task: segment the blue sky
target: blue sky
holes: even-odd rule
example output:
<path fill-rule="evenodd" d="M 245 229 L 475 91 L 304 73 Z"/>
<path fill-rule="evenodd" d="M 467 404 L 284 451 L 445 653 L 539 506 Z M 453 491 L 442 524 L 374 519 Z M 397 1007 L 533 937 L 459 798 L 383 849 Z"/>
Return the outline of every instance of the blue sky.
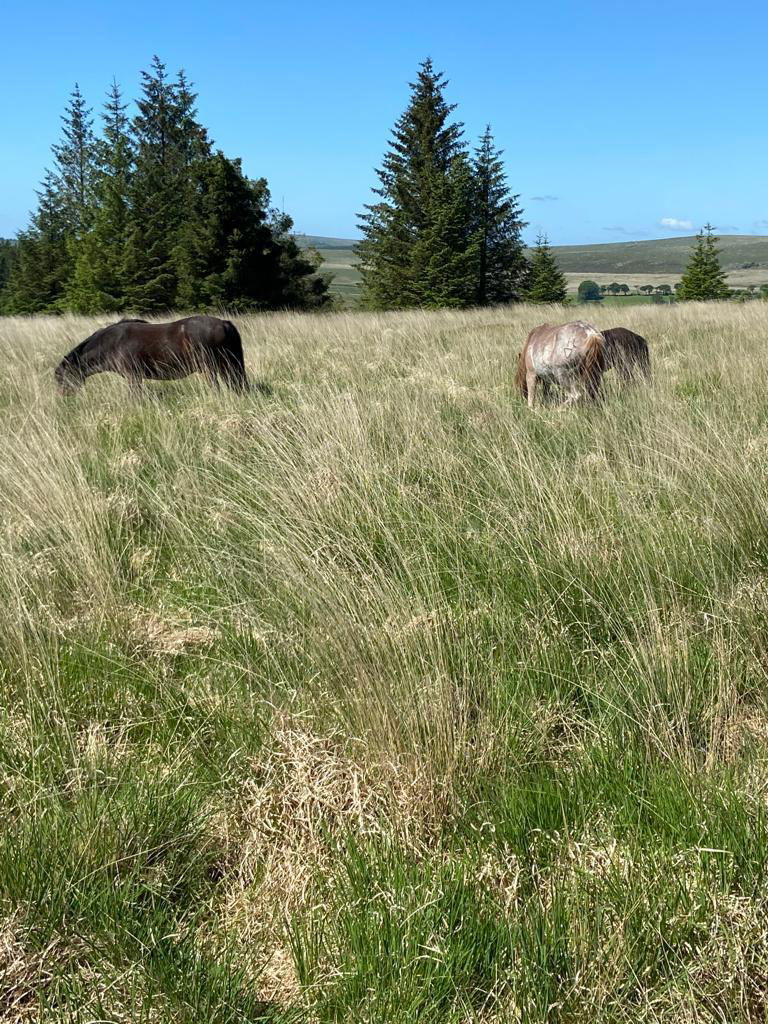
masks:
<path fill-rule="evenodd" d="M 405 106 L 418 63 L 428 55 L 450 80 L 447 94 L 473 141 L 489 120 L 504 151 L 510 182 L 522 198 L 531 237 L 540 229 L 557 245 L 688 234 L 709 219 L 723 233 L 768 233 L 768 132 L 766 72 L 767 5 L 756 0 L 726 5 L 678 0 L 629 5 L 619 2 L 405 2 L 265 3 L 230 0 L 218 4 L 135 0 L 130 5 L 84 2 L 67 5 L 45 1 L 5 5 L 0 86 L 0 236 L 10 236 L 26 223 L 70 90 L 76 81 L 96 109 L 114 75 L 130 98 L 138 93 L 139 73 L 157 52 L 173 72 L 183 66 L 199 91 L 199 113 L 216 143 L 230 156 L 241 156 L 247 174 L 268 177 L 275 201 L 293 215 L 297 230 L 326 235 L 352 236 L 394 122 Z"/>

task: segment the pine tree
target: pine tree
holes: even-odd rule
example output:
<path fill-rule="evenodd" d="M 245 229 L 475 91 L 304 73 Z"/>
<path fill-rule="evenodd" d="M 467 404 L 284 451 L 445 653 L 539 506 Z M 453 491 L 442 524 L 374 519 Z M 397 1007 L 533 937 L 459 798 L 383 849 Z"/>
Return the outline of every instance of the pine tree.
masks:
<path fill-rule="evenodd" d="M 93 212 L 94 139 L 90 113 L 76 84 L 62 119 L 63 123 L 62 140 L 52 147 L 54 161 L 53 170 L 47 170 L 38 195 L 38 205 L 28 229 L 19 233 L 16 258 L 7 284 L 5 304 L 9 311 L 23 313 L 56 312 L 66 307 L 65 293 L 72 274 L 77 245 Z"/>
<path fill-rule="evenodd" d="M 720 240 L 712 234 L 713 228 L 707 223 L 697 236 L 688 264 L 676 293 L 680 300 L 715 300 L 728 298 L 730 293 L 726 281 L 726 276 L 720 265 L 719 250 L 715 244 Z"/>
<path fill-rule="evenodd" d="M 62 141 L 52 147 L 54 156 L 63 213 L 67 223 L 68 232 L 73 239 L 79 239 L 90 225 L 94 202 L 93 188 L 96 170 L 96 146 L 90 108 L 87 108 L 79 87 L 76 83 L 63 117 Z"/>
<path fill-rule="evenodd" d="M 129 218 L 129 200 L 133 160 L 133 152 L 125 104 L 118 84 L 113 82 L 103 110 L 104 137 L 97 145 L 98 165 L 94 188 L 96 206 L 91 230 L 85 235 L 78 247 L 73 275 L 68 287 L 66 298 L 68 308 L 87 313 L 120 311 L 125 306 L 125 281 L 124 264 Z"/>
<path fill-rule="evenodd" d="M 11 271 L 18 249 L 18 244 L 15 240 L 7 239 L 0 239 L 0 314 L 10 311 L 10 303 L 9 283 L 11 275 Z"/>
<path fill-rule="evenodd" d="M 391 309 L 435 304 L 446 299 L 452 304 L 466 304 L 465 260 L 454 261 L 455 245 L 467 240 L 470 228 L 455 221 L 464 200 L 460 193 L 465 175 L 461 167 L 451 172 L 455 161 L 465 155 L 461 124 L 449 121 L 455 105 L 449 105 L 443 95 L 447 82 L 428 59 L 421 65 L 416 82 L 410 85 L 412 95 L 407 109 L 394 126 L 389 149 L 377 174 L 381 186 L 373 190 L 380 200 L 367 206 L 360 218 L 364 239 L 358 246 L 365 304 L 377 308 Z M 442 274 L 444 279 L 437 289 L 434 281 Z"/>
<path fill-rule="evenodd" d="M 212 156 L 198 162 L 192 167 L 193 195 L 190 209 L 181 230 L 175 253 L 178 281 L 178 305 L 185 309 L 214 307 L 243 308 L 259 308 L 265 305 L 263 300 L 275 287 L 275 257 L 269 258 L 274 247 L 263 206 L 265 182 L 252 183 L 243 176 L 239 160 L 229 160 L 220 151 Z"/>
<path fill-rule="evenodd" d="M 69 229 L 61 196 L 60 181 L 53 172 L 47 171 L 38 195 L 38 206 L 29 228 L 18 235 L 16 252 L 7 283 L 5 304 L 8 312 L 27 314 L 59 311 L 71 267 L 68 248 Z"/>
<path fill-rule="evenodd" d="M 428 308 L 454 307 L 461 308 L 475 304 L 480 261 L 480 236 L 475 220 L 475 190 L 471 167 L 464 154 L 458 154 L 452 162 L 446 175 L 434 185 L 432 217 L 413 248 L 411 267 L 418 290 L 418 305 Z"/>
<path fill-rule="evenodd" d="M 292 223 L 285 215 L 270 214 L 269 191 L 265 179 L 251 181 L 244 176 L 240 160 L 230 160 L 219 151 L 193 165 L 193 202 L 180 233 L 176 256 L 179 308 L 220 308 L 243 310 L 316 307 L 330 301 L 326 282 L 315 274 L 316 266 L 299 248 L 290 234 Z"/>
<path fill-rule="evenodd" d="M 151 72 L 143 72 L 143 96 L 137 102 L 139 111 L 132 124 L 136 142 L 136 163 L 131 186 L 131 214 L 126 249 L 125 269 L 127 302 L 136 309 L 149 312 L 167 310 L 176 305 L 178 269 L 175 262 L 180 229 L 189 210 L 192 185 L 191 167 L 194 161 L 206 157 L 210 148 L 205 131 L 197 121 L 194 106 L 195 97 L 181 73 L 175 84 L 169 81 L 164 63 L 154 56 Z"/>
<path fill-rule="evenodd" d="M 525 288 L 528 269 L 521 231 L 528 225 L 523 220 L 518 196 L 510 193 L 501 159 L 502 151 L 496 148 L 490 125 L 488 125 L 475 152 L 473 170 L 475 180 L 479 242 L 478 279 L 474 303 L 481 306 L 519 301 Z"/>
<path fill-rule="evenodd" d="M 565 277 L 559 268 L 546 237 L 539 235 L 537 239 L 536 248 L 531 252 L 528 284 L 525 294 L 526 300 L 533 303 L 547 304 L 564 302 L 567 294 L 567 285 Z"/>

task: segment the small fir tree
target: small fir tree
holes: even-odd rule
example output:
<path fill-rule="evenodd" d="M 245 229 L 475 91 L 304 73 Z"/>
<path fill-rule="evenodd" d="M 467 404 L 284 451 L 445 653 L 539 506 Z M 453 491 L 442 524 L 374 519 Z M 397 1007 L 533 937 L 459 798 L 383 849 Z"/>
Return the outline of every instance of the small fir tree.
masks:
<path fill-rule="evenodd" d="M 564 302 L 567 294 L 567 283 L 564 275 L 558 266 L 549 244 L 546 236 L 538 235 L 535 249 L 531 253 L 530 260 L 529 281 L 525 296 L 528 302 L 543 304 Z"/>
<path fill-rule="evenodd" d="M 713 235 L 713 227 L 707 223 L 697 236 L 686 270 L 676 291 L 677 297 L 682 300 L 696 300 L 703 301 L 725 299 L 730 296 L 725 274 L 721 267 L 717 245 L 719 239 Z"/>

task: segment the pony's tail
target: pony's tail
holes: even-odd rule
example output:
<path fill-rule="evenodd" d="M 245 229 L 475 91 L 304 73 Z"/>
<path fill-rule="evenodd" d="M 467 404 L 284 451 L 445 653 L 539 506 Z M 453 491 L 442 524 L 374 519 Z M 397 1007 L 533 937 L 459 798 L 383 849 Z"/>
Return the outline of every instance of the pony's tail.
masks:
<path fill-rule="evenodd" d="M 226 368 L 227 382 L 232 389 L 238 391 L 250 391 L 250 384 L 245 369 L 241 337 L 237 328 L 231 321 L 225 320 L 224 329 L 226 356 Z"/>
<path fill-rule="evenodd" d="M 649 384 L 652 380 L 652 373 L 651 368 L 649 348 L 644 339 L 639 347 L 638 352 L 638 362 L 644 378 Z"/>
<path fill-rule="evenodd" d="M 599 388 L 602 374 L 605 368 L 606 345 L 604 336 L 599 332 L 593 331 L 586 340 L 584 350 L 584 358 L 582 366 L 582 377 L 591 395 L 595 396 Z"/>
<path fill-rule="evenodd" d="M 525 348 L 518 353 L 517 362 L 517 366 L 515 378 L 515 385 L 519 390 L 523 398 L 527 399 L 528 395 L 527 382 L 527 377 L 525 367 Z"/>

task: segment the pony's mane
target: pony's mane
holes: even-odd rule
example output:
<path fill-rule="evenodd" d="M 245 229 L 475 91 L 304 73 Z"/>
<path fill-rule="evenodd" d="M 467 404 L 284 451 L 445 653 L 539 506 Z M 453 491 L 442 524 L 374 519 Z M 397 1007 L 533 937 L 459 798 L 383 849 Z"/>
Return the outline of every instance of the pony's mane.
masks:
<path fill-rule="evenodd" d="M 116 324 L 110 324 L 98 329 L 84 340 L 78 344 L 66 355 L 62 361 L 64 363 L 77 363 L 85 350 L 91 343 L 99 339 L 103 333 L 116 325 Z M 137 318 L 122 318 L 117 324 L 129 323 L 146 323 L 147 321 Z"/>
<path fill-rule="evenodd" d="M 62 363 L 74 363 L 78 362 L 86 347 L 100 336 L 107 328 L 100 328 L 77 345 L 63 358 Z"/>

